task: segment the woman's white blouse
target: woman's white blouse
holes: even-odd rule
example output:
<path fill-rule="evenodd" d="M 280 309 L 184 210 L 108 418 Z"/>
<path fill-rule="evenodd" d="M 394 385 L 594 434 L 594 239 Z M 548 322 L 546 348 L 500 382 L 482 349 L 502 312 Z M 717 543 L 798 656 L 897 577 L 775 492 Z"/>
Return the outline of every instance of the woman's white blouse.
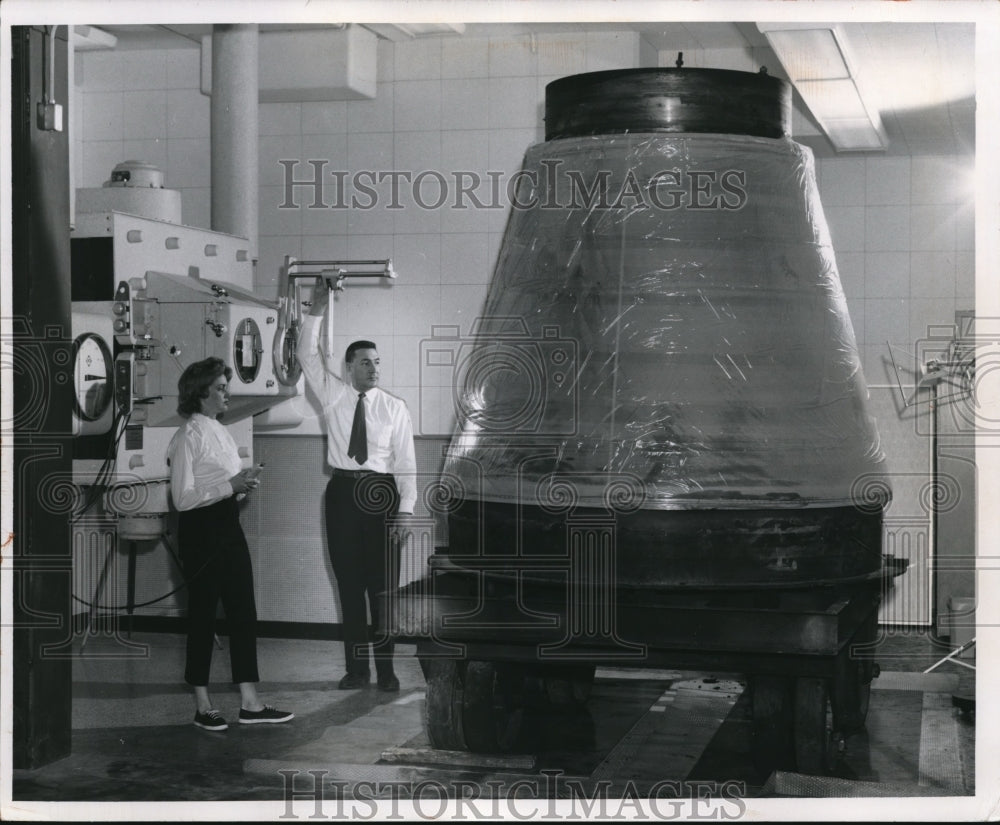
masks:
<path fill-rule="evenodd" d="M 236 443 L 226 427 L 216 420 L 195 412 L 175 433 L 168 447 L 167 457 L 170 468 L 171 496 L 176 508 L 183 511 L 211 504 L 234 495 L 230 479 L 241 470 L 241 461 Z"/>

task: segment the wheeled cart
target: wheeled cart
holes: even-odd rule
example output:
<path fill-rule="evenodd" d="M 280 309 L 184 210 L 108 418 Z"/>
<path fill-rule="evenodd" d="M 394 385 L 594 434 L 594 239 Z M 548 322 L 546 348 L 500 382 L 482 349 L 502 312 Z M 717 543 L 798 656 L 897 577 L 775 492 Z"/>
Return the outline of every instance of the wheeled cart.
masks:
<path fill-rule="evenodd" d="M 544 566 L 545 559 L 519 560 L 519 575 L 504 575 L 502 558 L 432 556 L 428 576 L 391 594 L 385 605 L 386 631 L 404 642 L 414 643 L 427 681 L 425 724 L 430 743 L 437 749 L 506 752 L 516 744 L 525 705 L 526 686 L 540 684 L 552 703 L 585 702 L 598 666 L 700 670 L 746 674 L 752 703 L 754 760 L 761 770 L 782 769 L 820 775 L 830 772 L 842 736 L 865 726 L 872 680 L 877 676 L 878 609 L 884 589 L 906 566 L 888 557 L 881 572 L 851 581 L 810 586 L 712 590 L 626 590 L 568 581 L 563 588 L 530 580 L 530 566 Z"/>

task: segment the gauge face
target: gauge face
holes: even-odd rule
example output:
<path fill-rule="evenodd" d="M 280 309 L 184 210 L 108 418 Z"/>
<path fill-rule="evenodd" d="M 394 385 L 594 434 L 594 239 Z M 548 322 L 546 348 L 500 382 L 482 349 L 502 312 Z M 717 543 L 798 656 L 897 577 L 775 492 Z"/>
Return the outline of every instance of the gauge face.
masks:
<path fill-rule="evenodd" d="M 243 318 L 236 327 L 233 343 L 233 361 L 236 374 L 244 383 L 252 383 L 258 375 L 261 364 L 263 351 L 260 330 L 253 318 Z"/>
<path fill-rule="evenodd" d="M 93 333 L 85 333 L 74 340 L 74 372 L 76 412 L 80 419 L 87 421 L 96 421 L 102 417 L 111 403 L 113 395 L 113 363 L 111 353 L 103 339 Z"/>

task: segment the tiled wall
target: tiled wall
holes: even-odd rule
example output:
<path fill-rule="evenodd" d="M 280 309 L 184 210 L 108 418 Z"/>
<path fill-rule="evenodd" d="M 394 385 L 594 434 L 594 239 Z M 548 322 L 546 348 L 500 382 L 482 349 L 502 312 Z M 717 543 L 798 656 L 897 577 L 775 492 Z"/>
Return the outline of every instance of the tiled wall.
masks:
<path fill-rule="evenodd" d="M 520 166 L 525 149 L 543 138 L 544 84 L 569 73 L 656 64 L 658 55 L 634 33 L 612 32 L 570 36 L 438 39 L 378 44 L 378 92 L 375 100 L 261 104 L 259 142 L 259 260 L 256 282 L 261 294 L 276 296 L 278 272 L 286 254 L 303 260 L 392 258 L 399 277 L 392 285 L 353 282 L 338 299 L 336 346 L 340 352 L 356 337 L 373 338 L 383 359 L 382 384 L 404 397 L 415 412 L 417 431 L 430 435 L 451 432 L 451 392 L 434 378 L 421 382 L 420 343 L 439 324 L 459 325 L 464 334 L 480 311 L 507 217 L 505 195 L 491 208 L 453 208 L 457 195 L 454 171 L 497 172 L 504 184 Z M 181 190 L 185 224 L 210 227 L 210 100 L 200 92 L 200 50 L 192 49 L 92 52 L 77 56 L 74 116 L 78 187 L 99 187 L 122 159 L 142 159 L 162 168 L 166 187 Z M 353 176 L 361 170 L 444 173 L 450 199 L 439 209 L 420 208 L 406 183 L 394 209 L 388 183 L 378 187 L 379 201 L 373 209 L 312 208 L 314 191 L 305 187 L 286 188 L 286 167 L 279 160 L 301 161 L 290 169 L 295 180 L 313 179 L 309 160 L 327 160 L 321 203 L 336 204 L 335 170 Z M 436 176 L 427 179 L 418 196 L 427 204 L 437 199 Z M 493 201 L 487 183 L 476 190 L 481 202 Z M 315 421 L 309 421 L 295 432 L 319 433 Z"/>

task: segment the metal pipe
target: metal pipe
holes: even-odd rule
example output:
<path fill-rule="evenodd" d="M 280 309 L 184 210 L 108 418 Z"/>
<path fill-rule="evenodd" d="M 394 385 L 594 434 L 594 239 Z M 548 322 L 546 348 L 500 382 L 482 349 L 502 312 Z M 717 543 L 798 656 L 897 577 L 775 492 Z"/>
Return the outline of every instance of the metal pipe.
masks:
<path fill-rule="evenodd" d="M 212 40 L 211 152 L 211 229 L 248 238 L 251 259 L 258 259 L 258 175 L 259 51 L 258 28 L 256 24 L 213 25 Z"/>

